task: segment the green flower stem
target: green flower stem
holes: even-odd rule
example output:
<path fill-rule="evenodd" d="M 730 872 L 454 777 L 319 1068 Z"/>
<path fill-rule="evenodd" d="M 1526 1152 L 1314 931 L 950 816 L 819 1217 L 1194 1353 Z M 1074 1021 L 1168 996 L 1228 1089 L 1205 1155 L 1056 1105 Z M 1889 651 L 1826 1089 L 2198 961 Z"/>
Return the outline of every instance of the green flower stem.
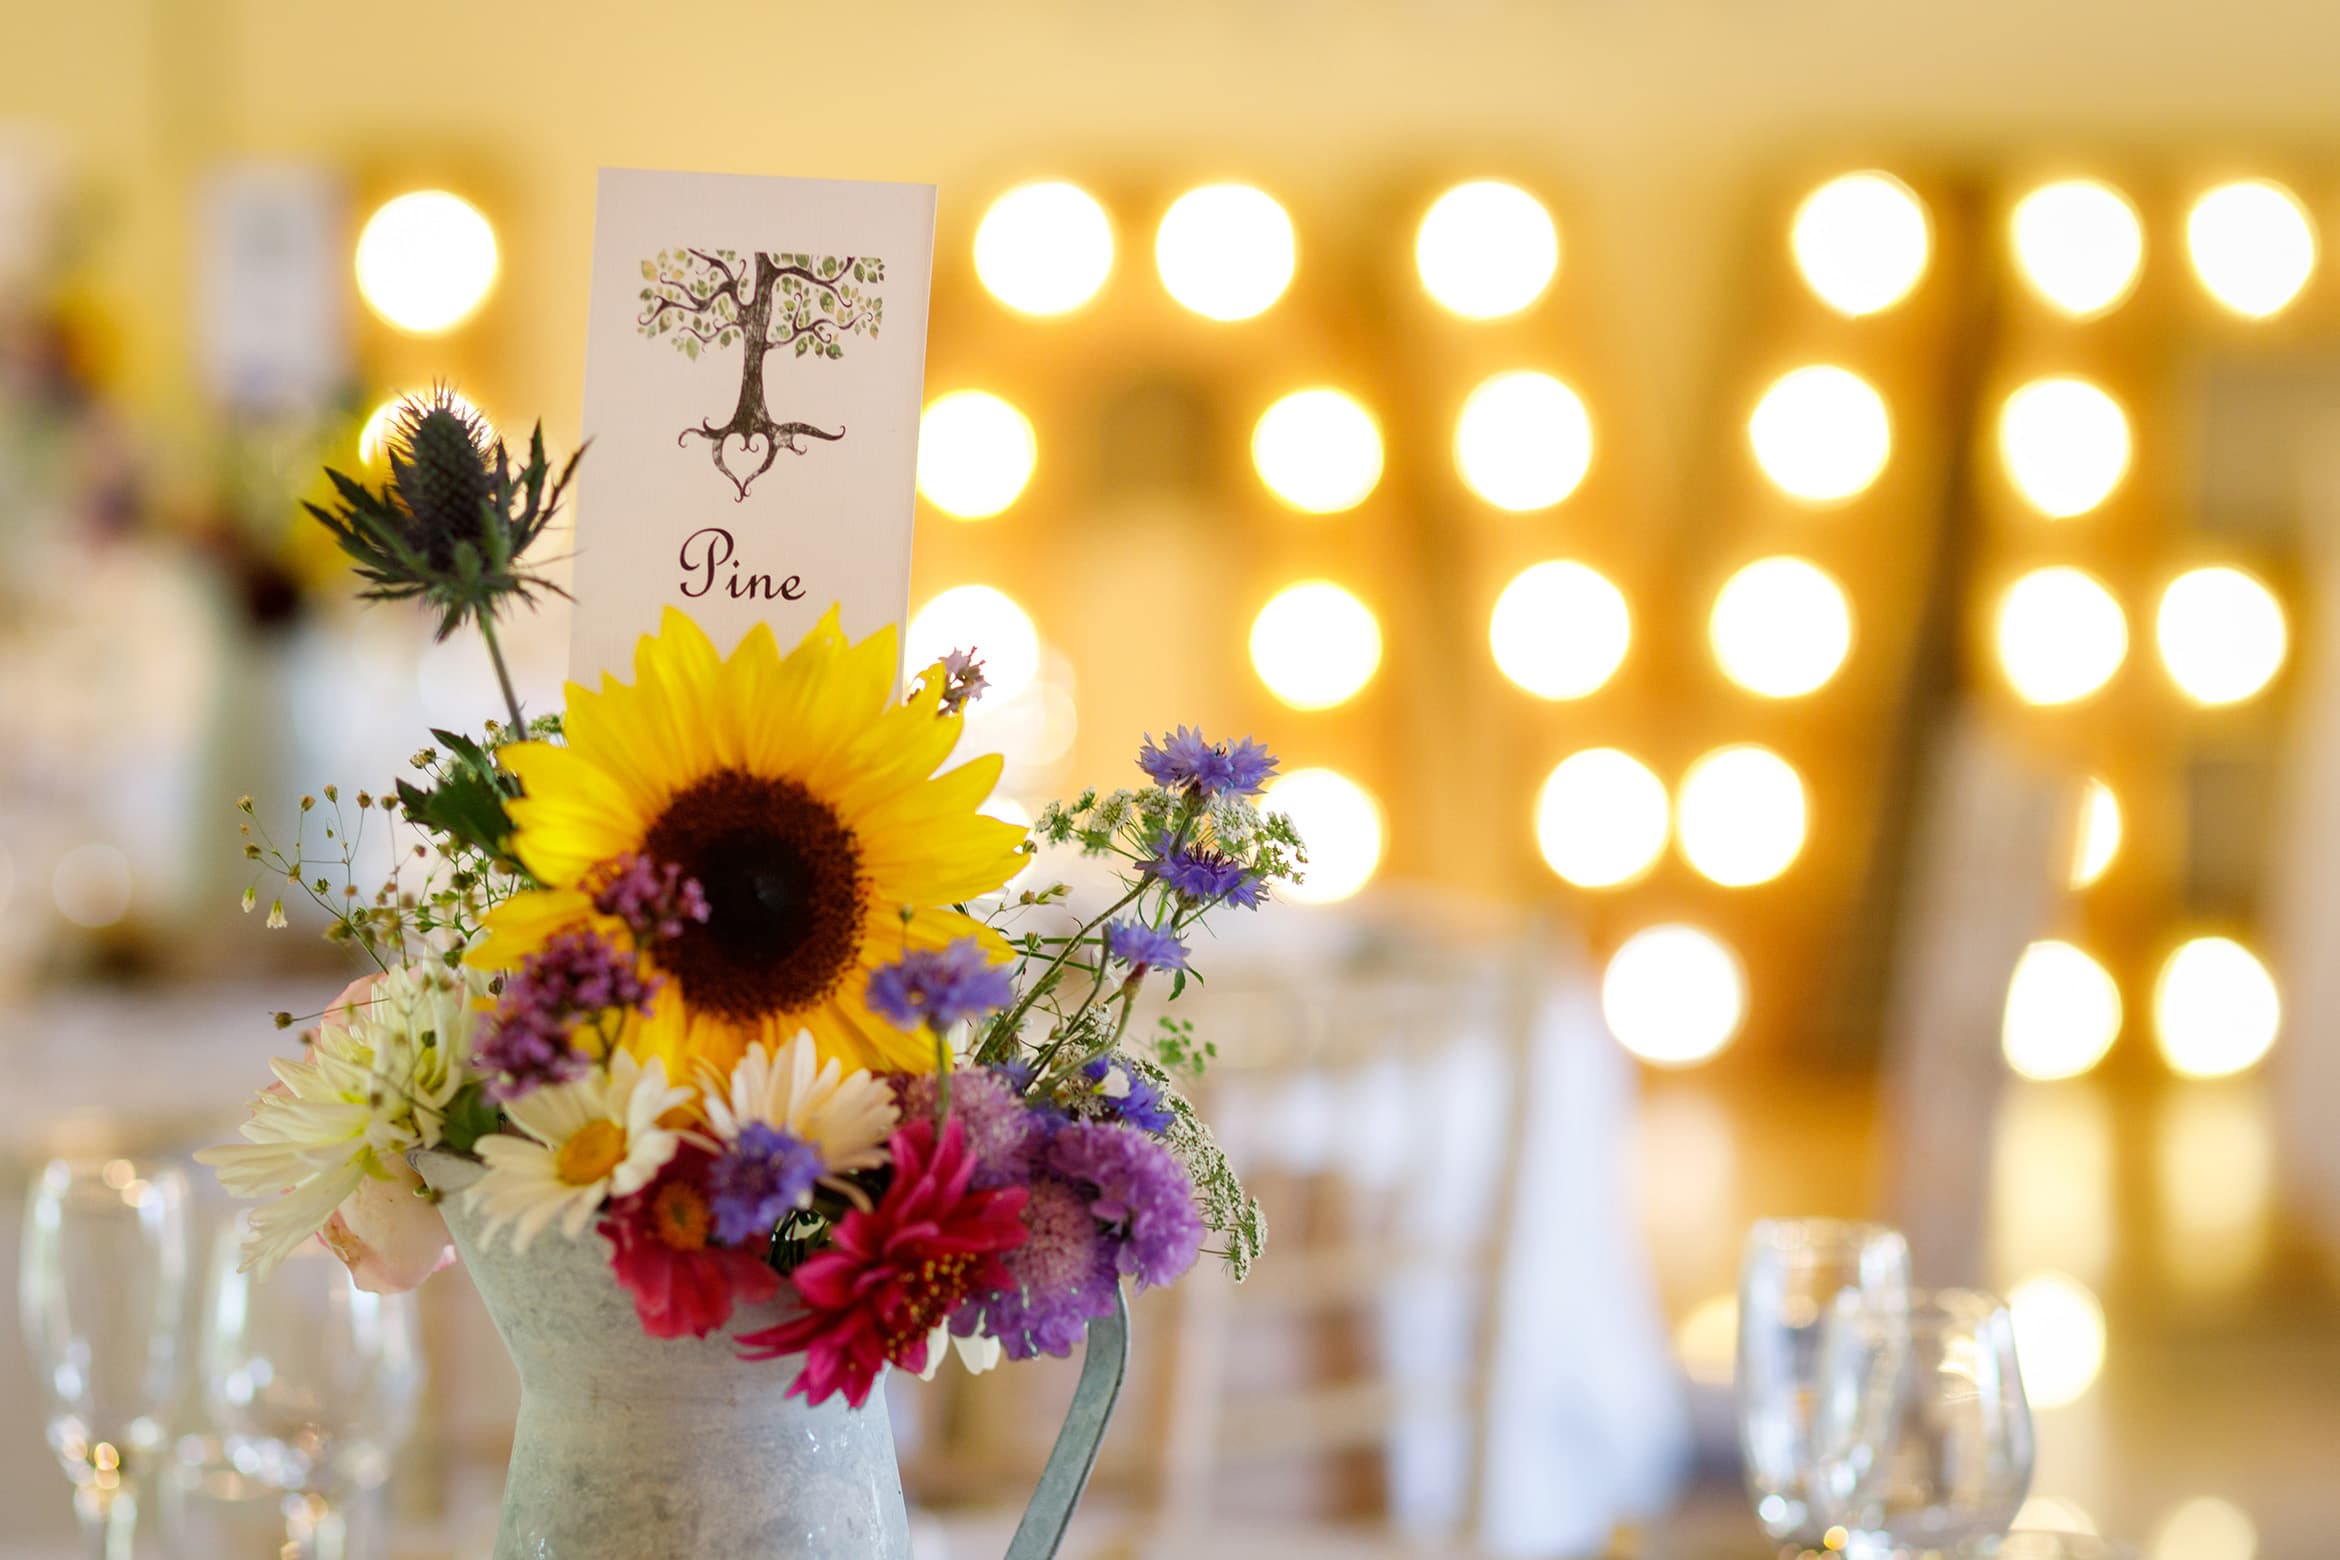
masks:
<path fill-rule="evenodd" d="M 512 740 L 525 740 L 528 730 L 493 624 L 492 613 L 483 610 L 477 614 L 476 619 L 490 656 L 512 722 Z"/>
<path fill-rule="evenodd" d="M 1083 925 L 1054 956 L 1038 978 L 1031 982 L 1021 999 L 992 1029 L 993 1039 L 1014 1034 L 1029 1011 L 1067 961 L 1073 949 L 1083 943 L 1090 933 L 1138 898 L 1148 885 L 1142 882 L 1113 904 Z M 985 1048 L 987 1055 L 997 1048 L 988 1044 Z"/>

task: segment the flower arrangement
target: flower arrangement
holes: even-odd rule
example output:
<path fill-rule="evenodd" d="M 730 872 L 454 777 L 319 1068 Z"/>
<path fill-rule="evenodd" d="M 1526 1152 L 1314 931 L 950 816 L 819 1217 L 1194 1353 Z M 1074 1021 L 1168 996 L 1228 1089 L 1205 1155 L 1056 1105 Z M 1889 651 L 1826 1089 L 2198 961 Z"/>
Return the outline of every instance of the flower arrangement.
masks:
<path fill-rule="evenodd" d="M 244 848 L 260 880 L 280 879 L 325 907 L 331 936 L 370 961 L 255 1102 L 241 1142 L 204 1151 L 232 1192 L 259 1199 L 244 1262 L 263 1271 L 315 1235 L 371 1289 L 410 1288 L 452 1258 L 442 1212 L 409 1157 L 432 1150 L 478 1161 L 467 1198 L 492 1240 L 599 1241 L 646 1334 L 703 1337 L 732 1323 L 737 1307 L 778 1300 L 775 1322 L 736 1334 L 744 1360 L 804 1356 L 792 1393 L 861 1405 L 885 1366 L 930 1374 L 950 1345 L 971 1365 L 1069 1350 L 1120 1289 L 1176 1281 L 1209 1245 L 1240 1277 L 1261 1251 L 1265 1224 L 1180 1090 L 1216 1053 L 1179 1019 L 1132 1033 L 1141 990 L 1185 990 L 1196 933 L 1216 910 L 1256 911 L 1306 860 L 1290 822 L 1258 805 L 1276 761 L 1254 741 L 1214 742 L 1183 726 L 1137 753 L 1144 783 L 1048 807 L 1030 832 L 981 812 L 1001 770 L 996 755 L 946 767 L 985 679 L 972 651 L 927 666 L 900 697 L 895 632 L 849 640 L 834 609 L 786 652 L 760 627 L 726 656 L 679 610 L 640 641 L 631 680 L 569 687 L 560 715 L 526 718 L 504 673 L 493 619 L 553 588 L 524 561 L 562 496 L 538 434 L 521 469 L 443 394 L 405 408 L 382 490 L 334 474 L 340 507 L 317 512 L 378 597 L 425 603 L 446 635 L 469 621 L 483 632 L 510 714 L 479 739 L 441 731 L 389 793 L 302 799 L 293 843 L 277 845 L 245 799 Z M 1043 842 L 1111 862 L 1120 887 L 1104 910 L 1076 919 L 1063 886 L 1015 887 Z M 355 881 L 367 821 L 394 831 L 400 874 L 369 897 Z"/>

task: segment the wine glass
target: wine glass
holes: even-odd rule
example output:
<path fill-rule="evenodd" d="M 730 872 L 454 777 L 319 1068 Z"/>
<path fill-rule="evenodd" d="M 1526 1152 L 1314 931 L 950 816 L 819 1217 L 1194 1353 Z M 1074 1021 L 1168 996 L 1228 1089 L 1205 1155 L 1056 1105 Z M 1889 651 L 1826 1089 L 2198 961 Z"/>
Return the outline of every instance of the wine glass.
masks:
<path fill-rule="evenodd" d="M 1840 1296 L 1825 1328 L 1815 1426 L 1815 1507 L 1825 1522 L 1847 1529 L 1844 1551 L 1858 1560 L 1909 1552 L 1948 1551 L 2002 1540 L 2023 1503 L 2034 1467 L 2033 1427 L 2017 1364 L 2012 1317 L 2003 1301 L 1979 1291 L 1952 1289 L 1911 1294 L 1904 1310 L 1859 1306 Z"/>
<path fill-rule="evenodd" d="M 52 1160 L 29 1188 L 21 1252 L 19 1310 L 26 1342 L 47 1395 L 47 1439 L 70 1479 L 89 1554 L 100 1560 L 130 1560 L 142 1483 L 160 1464 L 168 1433 L 164 1419 L 178 1382 L 178 1338 L 186 1300 L 188 1179 L 178 1166 L 118 1158 L 109 1160 Z"/>
<path fill-rule="evenodd" d="M 1824 1322 L 1841 1298 L 1860 1309 L 1898 1314 L 1906 1310 L 1910 1282 L 1908 1248 L 1901 1233 L 1880 1225 L 1829 1219 L 1799 1218 L 1762 1220 L 1751 1230 L 1744 1249 L 1740 1283 L 1736 1387 L 1738 1423 L 1748 1485 L 1762 1526 L 1774 1540 L 1818 1549 L 1828 1526 L 1812 1509 L 1814 1415 Z"/>
<path fill-rule="evenodd" d="M 411 1295 L 378 1295 L 359 1289 L 340 1260 L 314 1240 L 301 1243 L 266 1280 L 239 1270 L 231 1250 L 214 1261 L 203 1326 L 204 1400 L 231 1464 L 239 1473 L 281 1493 L 287 1555 L 309 1560 L 341 1560 L 348 1550 L 348 1507 L 387 1479 L 392 1457 L 411 1429 L 422 1377 L 416 1319 Z M 221 1244 L 231 1246 L 240 1232 L 231 1226 Z"/>

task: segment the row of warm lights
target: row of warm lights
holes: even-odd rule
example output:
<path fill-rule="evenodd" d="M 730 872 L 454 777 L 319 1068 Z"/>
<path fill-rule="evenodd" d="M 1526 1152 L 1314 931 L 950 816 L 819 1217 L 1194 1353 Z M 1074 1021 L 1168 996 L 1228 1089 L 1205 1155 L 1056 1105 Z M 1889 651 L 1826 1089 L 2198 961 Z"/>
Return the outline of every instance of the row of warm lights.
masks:
<path fill-rule="evenodd" d="M 1298 248 L 1291 218 L 1275 197 L 1249 184 L 1220 183 L 1189 190 L 1170 205 L 1156 229 L 1154 252 L 1157 273 L 1171 298 L 1202 317 L 1227 323 L 1259 316 L 1285 295 L 1297 268 Z M 1431 204 L 1416 230 L 1415 261 L 1423 286 L 1440 305 L 1467 318 L 1486 319 L 1515 313 L 1537 300 L 1558 270 L 1559 231 L 1541 202 L 1514 185 L 1485 179 L 1453 187 Z M 1012 188 L 993 201 L 979 224 L 973 247 L 977 276 L 994 297 L 1018 312 L 1044 316 L 1070 313 L 1093 300 L 1113 272 L 1116 248 L 1112 219 L 1094 196 L 1068 181 L 1043 181 Z"/>
<path fill-rule="evenodd" d="M 2157 1048 L 2173 1072 L 2199 1078 L 2226 1076 L 2251 1068 L 2272 1049 L 2281 1025 L 2281 1002 L 2273 979 L 2255 956 L 2230 938 L 2209 936 L 2183 942 L 2163 963 L 2154 987 L 2153 1016 Z M 2050 940 L 2033 943 L 2020 958 L 2009 985 L 2002 1023 L 2001 1047 L 2011 1069 L 2037 1081 L 2070 1078 L 2089 1072 L 2108 1053 L 2122 1030 L 2124 1014 L 2117 983 L 2097 960 L 2069 942 Z"/>
<path fill-rule="evenodd" d="M 1545 373 L 1516 371 L 1495 375 L 1471 391 L 1458 414 L 1454 444 L 1456 466 L 1468 489 L 1499 508 L 1519 512 L 1548 508 L 1565 500 L 1582 482 L 1592 458 L 1592 428 L 1582 400 L 1567 385 Z M 1353 509 L 1373 493 L 1383 474 L 1384 452 L 1379 426 L 1363 405 L 1338 388 L 1317 387 L 1291 392 L 1268 407 L 1254 425 L 1251 452 L 1261 480 L 1280 501 L 1304 513 L 1327 514 Z M 944 513 L 965 520 L 999 515 L 1021 495 L 1037 463 L 1037 443 L 1030 420 L 1014 405 L 987 391 L 966 389 L 936 397 L 922 416 L 918 463 L 918 490 Z"/>
<path fill-rule="evenodd" d="M 2033 705 L 2060 705 L 2086 698 L 2104 687 L 2126 659 L 2130 639 L 2125 614 L 2110 590 L 2091 574 L 2071 566 L 2050 566 L 2021 575 L 2002 596 L 1996 620 L 1996 646 L 2002 666 L 2017 695 Z M 2211 565 L 2182 573 L 2164 590 L 2155 618 L 2155 639 L 2165 669 L 2184 696 L 2203 706 L 2231 705 L 2253 697 L 2273 679 L 2288 653 L 2288 633 L 2282 607 L 2264 584 L 2237 568 Z"/>
<path fill-rule="evenodd" d="M 1809 505 L 1833 505 L 1849 500 L 1871 487 L 1889 461 L 1893 439 L 1885 399 L 1868 381 L 1842 366 L 1815 363 L 1790 371 L 1764 390 L 1748 420 L 1748 438 L 1760 470 L 1784 493 Z M 2112 396 L 2084 378 L 2056 376 L 2031 380 L 2012 391 L 2001 405 L 1996 431 L 2000 460 L 2011 484 L 2030 506 L 2051 519 L 2071 519 L 2101 506 L 2127 475 L 2133 451 L 2127 414 Z"/>
<path fill-rule="evenodd" d="M 1671 833 L 1692 868 L 1720 886 L 1743 887 L 1771 881 L 1791 865 L 1805 842 L 1808 810 L 1804 784 L 1793 767 L 1767 747 L 1740 743 L 1711 751 L 1690 765 L 1671 806 L 1664 782 L 1641 761 L 1616 748 L 1591 748 L 1566 757 L 1548 775 L 1536 801 L 1535 824 L 1540 851 L 1556 875 L 1581 888 L 1610 889 L 1634 883 L 1655 867 Z"/>
<path fill-rule="evenodd" d="M 1861 172 L 1834 179 L 1805 198 L 1792 223 L 1791 246 L 1798 268 L 1817 297 L 1840 313 L 1856 317 L 1884 311 L 1908 297 L 1924 275 L 1932 250 L 1929 218 L 1917 194 L 1886 173 Z M 2017 272 L 2043 303 L 2074 318 L 2094 317 L 2115 308 L 2130 295 L 2143 268 L 2145 233 L 2136 208 L 2119 190 L 2099 180 L 2075 179 L 2050 183 L 2028 192 L 2010 212 L 2008 236 Z M 2313 220 L 2294 193 L 2274 181 L 2253 179 L 2219 185 L 2198 197 L 2186 216 L 2186 248 L 2195 275 L 2214 300 L 2237 315 L 2262 319 L 2283 310 L 2305 286 L 2316 265 L 2317 239 Z"/>
<path fill-rule="evenodd" d="M 1768 698 L 1789 698 L 1811 693 L 1829 680 L 1845 660 L 1852 638 L 1851 614 L 1842 589 L 1823 571 L 1801 558 L 1777 557 L 1757 560 L 1735 573 L 1718 593 L 1709 622 L 1710 645 L 1724 674 L 1741 687 Z M 1499 670 L 1523 690 L 1552 701 L 1582 698 L 1605 686 L 1623 663 L 1631 641 L 1631 613 L 1623 592 L 1595 569 L 1572 560 L 1548 560 L 1526 568 L 1503 587 L 1489 619 L 1489 646 Z M 1254 669 L 1271 692 L 1294 709 L 1330 709 L 1363 691 L 1380 665 L 1384 643 L 1373 610 L 1344 586 L 1314 579 L 1289 586 L 1272 598 L 1255 617 L 1248 642 Z"/>

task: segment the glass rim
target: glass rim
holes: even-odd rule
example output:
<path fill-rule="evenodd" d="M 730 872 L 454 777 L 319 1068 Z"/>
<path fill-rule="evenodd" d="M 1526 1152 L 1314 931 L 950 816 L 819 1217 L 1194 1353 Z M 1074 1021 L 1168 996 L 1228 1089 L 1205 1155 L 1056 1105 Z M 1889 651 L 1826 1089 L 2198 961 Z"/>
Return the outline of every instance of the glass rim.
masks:
<path fill-rule="evenodd" d="M 1906 1238 L 1898 1228 L 1878 1221 L 1822 1216 L 1777 1216 L 1758 1219 L 1750 1226 L 1745 1243 L 1747 1249 L 1784 1253 L 1807 1252 L 1822 1249 L 1853 1249 L 1888 1240 L 1906 1246 Z"/>

